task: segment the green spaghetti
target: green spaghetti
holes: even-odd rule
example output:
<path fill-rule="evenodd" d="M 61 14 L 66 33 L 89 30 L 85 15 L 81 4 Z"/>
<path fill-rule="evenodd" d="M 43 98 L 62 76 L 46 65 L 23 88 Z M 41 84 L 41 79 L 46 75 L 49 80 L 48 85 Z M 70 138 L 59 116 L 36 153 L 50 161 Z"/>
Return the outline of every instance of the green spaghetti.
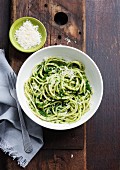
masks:
<path fill-rule="evenodd" d="M 90 106 L 90 100 L 92 93 L 92 89 L 87 78 L 85 74 L 85 69 L 83 64 L 77 61 L 66 61 L 63 59 L 55 57 L 49 57 L 49 58 L 40 63 L 33 68 L 32 74 L 25 84 L 24 87 L 25 94 L 28 100 L 29 105 L 34 114 L 40 118 L 41 119 L 45 121 L 56 123 L 71 123 L 80 120 L 81 116 L 83 115 L 89 110 Z"/>

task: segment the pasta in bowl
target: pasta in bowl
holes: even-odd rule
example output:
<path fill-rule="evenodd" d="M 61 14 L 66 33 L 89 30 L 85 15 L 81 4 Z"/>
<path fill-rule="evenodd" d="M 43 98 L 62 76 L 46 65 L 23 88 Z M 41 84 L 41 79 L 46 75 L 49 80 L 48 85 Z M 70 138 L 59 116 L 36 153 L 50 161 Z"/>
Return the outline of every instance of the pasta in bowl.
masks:
<path fill-rule="evenodd" d="M 39 117 L 41 119 L 45 121 L 47 121 L 55 123 L 71 123 L 76 121 L 80 119 L 82 115 L 83 115 L 89 110 L 90 106 L 90 104 L 89 104 L 92 92 L 92 90 L 89 84 L 89 82 L 85 74 L 84 68 L 83 64 L 77 61 L 72 61 L 68 62 L 63 59 L 54 57 L 51 57 L 36 65 L 32 72 L 32 74 L 25 84 L 24 88 L 25 90 L 25 94 L 28 100 L 29 105 L 35 115 Z"/>
<path fill-rule="evenodd" d="M 103 84 L 101 75 L 99 70 L 94 61 L 89 58 L 86 54 L 74 48 L 66 46 L 58 45 L 60 46 L 53 46 L 45 48 L 31 55 L 25 62 L 18 73 L 17 84 L 16 86 L 17 90 L 18 99 L 25 113 L 34 121 L 42 126 L 52 129 L 61 130 L 70 129 L 79 126 L 91 118 L 99 106 L 102 98 L 103 88 Z"/>

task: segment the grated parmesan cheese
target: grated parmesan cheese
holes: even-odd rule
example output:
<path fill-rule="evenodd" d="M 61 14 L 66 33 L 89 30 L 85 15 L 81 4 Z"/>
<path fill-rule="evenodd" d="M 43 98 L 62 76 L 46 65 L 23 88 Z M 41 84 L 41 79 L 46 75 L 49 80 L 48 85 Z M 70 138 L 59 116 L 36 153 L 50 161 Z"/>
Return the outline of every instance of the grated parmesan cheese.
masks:
<path fill-rule="evenodd" d="M 26 20 L 26 22 L 24 22 L 22 26 L 17 30 L 16 30 L 15 34 L 15 38 L 16 40 L 19 44 L 19 45 L 25 49 L 31 49 L 29 48 L 34 47 L 40 44 L 41 43 L 41 39 L 42 37 L 40 33 L 38 31 L 38 25 L 36 25 L 36 26 L 32 24 L 29 20 Z"/>
<path fill-rule="evenodd" d="M 64 39 L 67 41 L 67 45 L 68 44 L 72 41 L 67 37 Z"/>
<path fill-rule="evenodd" d="M 70 69 L 69 69 L 65 66 L 63 70 L 62 71 L 62 75 L 67 75 L 72 79 L 74 76 L 74 71 Z"/>

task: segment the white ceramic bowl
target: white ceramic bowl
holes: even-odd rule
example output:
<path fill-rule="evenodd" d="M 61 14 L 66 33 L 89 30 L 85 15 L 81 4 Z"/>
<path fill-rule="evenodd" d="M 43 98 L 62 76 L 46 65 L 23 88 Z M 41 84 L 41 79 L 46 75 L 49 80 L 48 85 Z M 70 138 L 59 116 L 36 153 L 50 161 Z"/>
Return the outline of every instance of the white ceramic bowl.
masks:
<path fill-rule="evenodd" d="M 32 119 L 33 121 L 42 126 L 50 129 L 59 130 L 64 130 L 74 128 L 81 125 L 87 121 L 94 115 L 98 108 L 101 102 L 103 94 L 103 82 L 101 74 L 96 64 L 95 63 L 88 55 L 81 51 L 75 48 L 67 46 L 59 45 L 55 46 L 50 46 L 42 49 L 32 54 L 23 64 L 18 74 L 17 82 L 16 86 L 18 99 L 22 108 L 28 117 Z M 27 102 L 27 100 L 24 93 L 24 84 L 26 80 L 30 77 L 31 73 L 32 70 L 34 66 L 42 61 L 46 58 L 51 56 L 60 56 L 66 60 L 77 60 L 82 62 L 85 66 L 85 70 L 86 74 L 91 86 L 92 86 L 94 92 L 91 99 L 91 103 L 90 110 L 82 116 L 82 117 L 79 121 L 69 124 L 57 124 L 49 122 L 44 121 L 39 118 L 33 114 Z"/>

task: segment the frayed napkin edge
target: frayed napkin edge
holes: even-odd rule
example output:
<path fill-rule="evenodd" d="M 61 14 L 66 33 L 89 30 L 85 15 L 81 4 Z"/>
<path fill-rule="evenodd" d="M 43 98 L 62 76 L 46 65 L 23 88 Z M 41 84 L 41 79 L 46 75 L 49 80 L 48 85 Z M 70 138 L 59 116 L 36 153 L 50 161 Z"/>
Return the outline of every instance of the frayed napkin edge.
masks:
<path fill-rule="evenodd" d="M 16 159 L 18 163 L 18 165 L 19 165 L 24 168 L 25 168 L 28 163 L 26 159 L 25 159 L 21 156 L 19 156 L 18 152 L 14 151 L 14 148 L 9 146 L 5 141 L 6 140 L 4 140 L 0 138 L 0 149 L 6 154 L 7 154 L 13 158 L 13 160 Z"/>

